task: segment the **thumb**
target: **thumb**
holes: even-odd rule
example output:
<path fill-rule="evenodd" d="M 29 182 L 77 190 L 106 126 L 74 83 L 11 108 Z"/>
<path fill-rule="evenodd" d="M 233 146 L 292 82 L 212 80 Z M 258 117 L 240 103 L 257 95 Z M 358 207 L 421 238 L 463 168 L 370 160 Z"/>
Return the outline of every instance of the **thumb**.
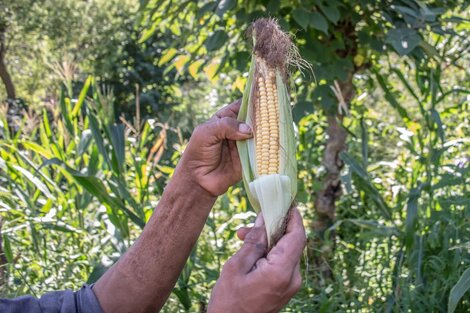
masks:
<path fill-rule="evenodd" d="M 236 231 L 237 237 L 242 241 L 246 240 L 245 239 L 245 238 L 252 229 L 252 227 L 242 227 Z"/>
<path fill-rule="evenodd" d="M 232 140 L 244 140 L 252 137 L 252 131 L 249 125 L 241 122 L 234 118 L 230 117 L 224 117 L 222 118 L 216 119 L 211 122 L 205 124 L 206 128 L 204 132 L 206 136 L 213 136 L 219 140 L 223 140 L 227 139 Z"/>
<path fill-rule="evenodd" d="M 266 231 L 264 225 L 264 219 L 261 213 L 257 218 L 254 226 L 249 233 L 245 236 L 243 245 L 240 249 L 232 258 L 233 263 L 237 264 L 237 267 L 241 272 L 246 273 L 250 272 L 250 271 L 259 259 L 265 255 L 267 251 L 267 238 Z"/>

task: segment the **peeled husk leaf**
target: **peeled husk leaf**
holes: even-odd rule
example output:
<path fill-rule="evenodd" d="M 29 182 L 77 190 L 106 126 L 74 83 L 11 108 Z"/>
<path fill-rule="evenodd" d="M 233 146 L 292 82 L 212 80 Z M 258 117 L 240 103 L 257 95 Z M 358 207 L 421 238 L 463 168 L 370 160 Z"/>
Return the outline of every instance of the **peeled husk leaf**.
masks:
<path fill-rule="evenodd" d="M 259 176 L 257 172 L 256 165 L 255 138 L 237 142 L 242 168 L 243 182 L 250 202 L 256 211 L 262 211 L 265 222 L 269 247 L 272 247 L 285 231 L 286 219 L 287 214 L 294 200 L 297 190 L 296 143 L 288 89 L 286 84 L 287 78 L 287 65 L 292 61 L 291 57 L 296 51 L 288 35 L 283 32 L 275 21 L 271 19 L 260 19 L 253 24 L 252 33 L 254 45 L 251 66 L 240 109 L 238 119 L 243 121 L 252 127 L 256 133 L 254 118 L 254 98 L 257 78 L 264 75 L 266 66 L 275 69 L 279 108 L 279 122 L 280 168 L 279 173 Z M 258 62 L 261 58 L 262 62 Z"/>

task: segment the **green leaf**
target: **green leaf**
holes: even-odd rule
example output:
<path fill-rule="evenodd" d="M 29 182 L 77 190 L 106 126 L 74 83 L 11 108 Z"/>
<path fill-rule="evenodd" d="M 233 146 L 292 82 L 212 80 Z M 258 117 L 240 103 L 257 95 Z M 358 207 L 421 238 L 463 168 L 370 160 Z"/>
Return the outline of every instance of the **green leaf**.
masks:
<path fill-rule="evenodd" d="M 334 24 L 335 24 L 339 21 L 340 17 L 340 13 L 336 6 L 334 6 L 328 3 L 328 5 L 320 5 L 320 7 L 322 11 L 329 20 Z"/>
<path fill-rule="evenodd" d="M 346 152 L 340 152 L 340 157 L 350 168 L 353 173 L 356 174 L 359 179 L 357 180 L 358 186 L 365 191 L 367 195 L 370 199 L 376 203 L 382 214 L 386 219 L 391 219 L 391 213 L 389 207 L 380 193 L 371 181 L 367 172 L 358 161 Z"/>
<path fill-rule="evenodd" d="M 309 12 L 302 8 L 298 8 L 292 11 L 292 15 L 294 19 L 302 28 L 306 30 L 309 24 L 309 18 L 310 20 L 309 14 L 310 16 Z"/>
<path fill-rule="evenodd" d="M 454 173 L 450 174 L 446 174 L 442 175 L 440 181 L 433 185 L 432 187 L 432 191 L 436 191 L 436 190 L 450 186 L 453 186 L 461 184 L 463 185 L 461 186 L 465 185 L 465 180 L 464 176 L 458 176 Z"/>
<path fill-rule="evenodd" d="M 26 178 L 38 189 L 48 198 L 55 198 L 50 192 L 47 186 L 43 182 L 30 172 L 24 168 L 19 166 L 20 165 L 13 165 L 13 168 L 23 174 L 25 178 Z"/>
<path fill-rule="evenodd" d="M 403 6 L 395 5 L 393 5 L 392 8 L 396 11 L 402 14 L 406 14 L 411 16 L 412 17 L 416 18 L 420 18 L 420 13 L 416 11 L 411 8 Z"/>
<path fill-rule="evenodd" d="M 42 146 L 34 142 L 30 141 L 25 141 L 21 144 L 26 148 L 46 158 L 52 158 L 53 156 L 51 152 Z"/>
<path fill-rule="evenodd" d="M 337 110 L 337 101 L 334 96 L 331 90 L 327 84 L 323 84 L 325 85 L 321 85 L 317 86 L 313 92 L 312 97 L 313 101 L 318 103 L 319 102 L 324 110 L 329 114 L 333 114 L 338 111 Z"/>
<path fill-rule="evenodd" d="M 398 77 L 403 84 L 417 102 L 421 101 L 420 100 L 418 96 L 415 92 L 414 90 L 409 83 L 408 79 L 406 78 L 405 77 L 403 73 L 397 68 L 392 68 L 392 70 Z"/>
<path fill-rule="evenodd" d="M 348 164 L 352 171 L 362 179 L 368 181 L 369 177 L 367 172 L 360 164 L 360 163 L 355 160 L 352 156 L 345 152 L 341 152 L 340 156 L 343 161 L 347 164 Z"/>
<path fill-rule="evenodd" d="M 217 5 L 217 3 L 216 1 L 212 1 L 203 5 L 198 11 L 196 15 L 196 19 L 198 20 L 203 17 L 206 13 L 214 10 Z"/>
<path fill-rule="evenodd" d="M 299 122 L 303 117 L 313 112 L 314 110 L 314 106 L 312 102 L 313 101 L 309 101 L 303 100 L 305 101 L 298 101 L 293 108 L 292 112 L 293 114 L 293 119 L 295 123 Z"/>
<path fill-rule="evenodd" d="M 406 110 L 396 99 L 394 95 L 390 90 L 387 85 L 385 78 L 376 71 L 375 71 L 378 83 L 384 92 L 385 94 L 385 98 L 391 106 L 395 108 L 398 112 L 401 117 L 405 122 L 410 120 L 410 119 Z"/>
<path fill-rule="evenodd" d="M 13 255 L 11 247 L 10 239 L 9 239 L 8 235 L 4 234 L 2 234 L 3 240 L 3 251 L 8 262 L 8 263 L 12 263 L 13 261 Z"/>
<path fill-rule="evenodd" d="M 360 122 L 361 128 L 361 147 L 363 162 L 365 168 L 367 168 L 368 164 L 368 135 L 367 126 L 362 117 Z"/>
<path fill-rule="evenodd" d="M 122 174 L 122 171 L 125 160 L 125 147 L 124 128 L 124 124 L 114 124 L 110 125 L 106 128 L 106 133 L 111 141 L 112 151 L 112 156 L 114 161 L 116 161 L 112 163 L 118 163 L 113 166 L 114 171 L 118 176 Z"/>
<path fill-rule="evenodd" d="M 388 31 L 385 41 L 393 46 L 394 49 L 401 55 L 405 55 L 411 52 L 416 47 L 420 44 L 422 40 L 417 31 L 413 29 L 404 27 L 395 28 Z"/>
<path fill-rule="evenodd" d="M 112 165 L 109 159 L 109 157 L 107 151 L 105 147 L 104 141 L 100 130 L 98 121 L 94 115 L 90 112 L 88 115 L 90 128 L 94 139 L 97 145 L 99 151 L 104 158 L 107 164 L 112 168 Z"/>
<path fill-rule="evenodd" d="M 444 143 L 445 140 L 444 135 L 444 130 L 442 121 L 438 112 L 433 108 L 431 110 L 431 117 L 433 120 L 437 125 L 437 132 L 442 143 Z"/>
<path fill-rule="evenodd" d="M 460 300 L 463 296 L 470 288 L 470 268 L 467 268 L 461 276 L 457 283 L 455 284 L 451 290 L 449 295 L 448 306 L 448 313 L 453 313 L 455 310 Z"/>
<path fill-rule="evenodd" d="M 70 98 L 66 97 L 65 95 L 64 88 L 62 88 L 61 91 L 60 97 L 60 101 L 59 101 L 63 120 L 64 120 L 66 128 L 69 132 L 70 134 L 74 135 L 74 128 L 70 118 L 70 114 L 69 113 L 71 105 L 70 102 Z"/>
<path fill-rule="evenodd" d="M 189 310 L 191 307 L 191 300 L 188 292 L 188 288 L 187 287 L 185 288 L 175 288 L 171 291 L 177 296 L 178 299 L 185 309 L 185 310 Z"/>
<path fill-rule="evenodd" d="M 125 213 L 136 225 L 142 228 L 145 226 L 145 222 L 142 220 L 134 213 L 127 208 L 121 199 L 117 198 L 109 193 L 104 184 L 102 180 L 101 180 L 96 177 L 87 175 L 77 171 L 71 168 L 66 164 L 57 158 L 49 159 L 44 161 L 41 167 L 51 165 L 57 165 L 62 167 L 73 176 L 74 180 L 82 187 L 98 199 L 101 203 L 106 205 L 113 210 L 119 209 Z"/>
<path fill-rule="evenodd" d="M 125 207 L 121 200 L 114 197 L 109 194 L 101 180 L 95 177 L 90 177 L 81 175 L 83 176 L 74 176 L 75 180 L 85 189 L 93 195 L 102 203 L 107 205 L 114 210 L 120 209 L 138 226 L 143 229 L 145 223 L 136 215 L 131 211 Z"/>
<path fill-rule="evenodd" d="M 171 60 L 176 54 L 178 51 L 178 50 L 174 48 L 170 48 L 163 52 L 161 57 L 158 63 L 158 66 L 161 66 L 165 64 Z"/>
<path fill-rule="evenodd" d="M 80 141 L 77 148 L 77 152 L 80 156 L 84 154 L 88 148 L 91 142 L 92 136 L 91 130 L 87 129 L 82 132 Z M 51 158 L 50 156 L 47 158 Z"/>
<path fill-rule="evenodd" d="M 227 42 L 228 38 L 228 36 L 226 32 L 222 30 L 217 30 L 209 37 L 205 40 L 204 44 L 207 50 L 209 51 L 213 51 L 219 49 Z"/>
<path fill-rule="evenodd" d="M 412 189 L 407 204 L 406 212 L 405 241 L 407 248 L 410 249 L 414 241 L 415 227 L 417 221 L 418 211 L 418 200 L 420 196 L 420 189 Z"/>
<path fill-rule="evenodd" d="M 92 284 L 96 282 L 110 267 L 111 266 L 106 266 L 102 264 L 99 264 L 94 267 L 92 272 L 90 274 L 86 283 L 88 284 Z"/>
<path fill-rule="evenodd" d="M 310 14 L 309 21 L 309 25 L 316 29 L 317 29 L 325 33 L 326 34 L 328 34 L 328 23 L 326 19 L 318 12 L 313 12 Z"/>
<path fill-rule="evenodd" d="M 92 76 L 89 76 L 86 81 L 80 93 L 78 100 L 73 109 L 70 116 L 75 117 L 78 115 L 79 111 L 83 104 L 86 96 L 88 92 L 89 88 L 93 81 L 93 80 Z"/>
<path fill-rule="evenodd" d="M 274 14 L 278 12 L 280 8 L 281 4 L 281 1 L 277 0 L 270 0 L 266 5 L 266 9 L 269 13 Z"/>
<path fill-rule="evenodd" d="M 216 11 L 216 14 L 220 17 L 222 17 L 224 13 L 236 7 L 237 1 L 238 0 L 224 0 L 220 1 Z"/>

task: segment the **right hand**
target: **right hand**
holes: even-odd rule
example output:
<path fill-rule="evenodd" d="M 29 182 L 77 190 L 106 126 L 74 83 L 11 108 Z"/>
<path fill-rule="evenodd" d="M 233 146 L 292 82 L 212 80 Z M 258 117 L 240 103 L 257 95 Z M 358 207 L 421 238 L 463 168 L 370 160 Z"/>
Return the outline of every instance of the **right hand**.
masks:
<path fill-rule="evenodd" d="M 248 125 L 237 120 L 237 115 L 242 101 L 238 100 L 218 111 L 211 119 L 197 127 L 194 131 L 188 145 L 176 170 L 180 177 L 189 178 L 190 182 L 202 187 L 201 191 L 213 197 L 216 197 L 226 192 L 228 188 L 240 180 L 242 171 L 237 149 L 236 144 L 236 140 L 246 140 L 253 136 L 251 128 Z"/>
<path fill-rule="evenodd" d="M 245 240 L 242 248 L 231 258 L 225 264 L 219 279 L 214 287 L 208 307 L 208 313 L 266 313 L 279 312 L 297 292 L 301 288 L 300 259 L 306 243 L 305 231 L 300 214 L 296 208 L 291 210 L 291 213 L 285 234 L 266 256 L 267 240 L 263 217 L 259 215 L 254 226 L 249 232 L 245 229 L 239 233 L 239 237 Z"/>

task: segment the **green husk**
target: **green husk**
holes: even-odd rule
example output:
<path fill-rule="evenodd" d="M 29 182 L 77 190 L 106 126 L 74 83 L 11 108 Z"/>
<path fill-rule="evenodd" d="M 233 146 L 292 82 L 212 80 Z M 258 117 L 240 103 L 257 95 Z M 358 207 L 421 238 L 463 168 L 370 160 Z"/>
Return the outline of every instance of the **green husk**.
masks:
<path fill-rule="evenodd" d="M 270 63 L 276 70 L 276 83 L 278 95 L 279 111 L 279 118 L 280 169 L 279 173 L 259 176 L 256 167 L 255 138 L 244 141 L 238 141 L 237 145 L 242 166 L 243 183 L 248 196 L 249 201 L 255 210 L 263 212 L 268 238 L 269 247 L 272 247 L 285 231 L 286 216 L 294 200 L 297 190 L 296 143 L 289 95 L 287 86 L 285 81 L 287 77 L 286 68 L 289 57 L 286 53 L 284 62 L 279 62 L 283 58 L 269 50 L 271 42 L 267 43 L 260 43 L 254 30 L 252 39 L 263 47 L 263 51 L 257 51 L 255 44 L 248 78 L 243 97 L 238 119 L 254 128 L 253 113 L 254 82 L 261 71 L 256 60 L 256 55 L 264 57 L 275 54 L 275 61 Z M 287 35 L 277 33 L 280 29 L 275 21 L 263 19 L 262 23 L 268 26 L 269 31 L 273 31 L 273 36 L 285 39 Z M 268 33 L 263 33 L 261 37 L 265 40 L 271 40 Z M 260 28 L 254 25 L 253 29 L 259 32 Z M 265 61 L 269 63 L 270 59 Z"/>

